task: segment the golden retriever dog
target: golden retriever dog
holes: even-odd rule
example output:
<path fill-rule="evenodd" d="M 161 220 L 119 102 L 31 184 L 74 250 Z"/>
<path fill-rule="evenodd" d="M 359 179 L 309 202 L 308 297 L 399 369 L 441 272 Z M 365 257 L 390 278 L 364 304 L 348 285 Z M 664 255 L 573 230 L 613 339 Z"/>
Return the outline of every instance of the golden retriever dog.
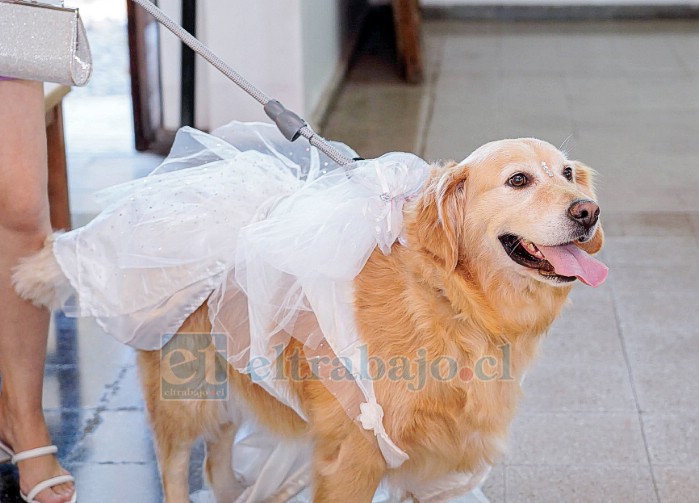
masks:
<path fill-rule="evenodd" d="M 390 255 L 375 251 L 355 281 L 355 319 L 368 355 L 376 361 L 432 362 L 432 370 L 417 381 L 386 376 L 374 380 L 375 394 L 385 413 L 382 421 L 389 436 L 410 458 L 398 468 L 388 468 L 372 432 L 363 429 L 319 379 L 308 378 L 311 358 L 295 338 L 280 356 L 284 372 L 309 421 L 304 420 L 256 384 L 248 374 L 238 373 L 216 354 L 216 365 L 227 373 L 231 388 L 229 401 L 173 401 L 161 399 L 161 351 L 139 351 L 138 360 L 147 407 L 155 437 L 166 502 L 189 502 L 188 467 L 191 448 L 198 438 L 204 437 L 207 445 L 205 472 L 219 503 L 229 503 L 232 489 L 231 450 L 238 424 L 231 423 L 230 407 L 241 407 L 277 436 L 307 438 L 313 445 L 313 495 L 315 502 L 370 502 L 383 478 L 419 501 L 444 501 L 449 493 L 432 500 L 422 491 L 454 473 L 485 474 L 504 452 L 505 442 L 521 393 L 520 381 L 536 354 L 541 339 L 560 312 L 576 279 L 595 286 L 605 280 L 606 268 L 590 256 L 602 249 L 603 235 L 589 167 L 568 159 L 553 146 L 536 138 L 495 141 L 482 146 L 462 162 L 434 166 L 419 195 L 404 206 L 405 242 L 394 244 Z M 186 320 L 171 343 L 186 347 L 188 334 L 211 332 L 206 303 Z M 19 277 L 20 294 L 37 299 Z M 300 355 L 300 373 L 290 367 L 294 355 Z"/>

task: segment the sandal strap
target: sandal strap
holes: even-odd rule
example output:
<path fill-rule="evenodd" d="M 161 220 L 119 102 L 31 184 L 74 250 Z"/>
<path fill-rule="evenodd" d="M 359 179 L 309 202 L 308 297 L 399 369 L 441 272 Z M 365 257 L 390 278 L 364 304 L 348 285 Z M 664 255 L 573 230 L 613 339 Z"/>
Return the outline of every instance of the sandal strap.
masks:
<path fill-rule="evenodd" d="M 12 457 L 14 453 L 11 448 L 1 441 L 0 442 L 0 464 L 3 463 L 11 462 Z"/>
<path fill-rule="evenodd" d="M 59 449 L 54 445 L 49 446 L 41 447 L 29 450 L 16 453 L 12 458 L 12 463 L 15 464 L 22 461 L 39 457 L 56 454 Z"/>
<path fill-rule="evenodd" d="M 4 442 L 0 441 L 0 451 L 2 451 L 6 453 L 7 455 L 12 456 L 14 455 L 14 451 L 7 445 Z"/>
<path fill-rule="evenodd" d="M 38 494 L 44 490 L 57 485 L 70 482 L 74 482 L 74 477 L 70 475 L 63 475 L 48 479 L 38 484 L 26 495 L 25 500 L 30 503 L 34 503 L 34 499 Z"/>

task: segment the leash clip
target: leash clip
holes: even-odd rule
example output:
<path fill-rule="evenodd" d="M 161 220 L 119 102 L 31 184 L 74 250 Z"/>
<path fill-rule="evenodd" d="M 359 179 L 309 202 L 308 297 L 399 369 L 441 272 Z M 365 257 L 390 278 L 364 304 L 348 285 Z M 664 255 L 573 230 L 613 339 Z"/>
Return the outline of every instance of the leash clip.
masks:
<path fill-rule="evenodd" d="M 264 110 L 267 116 L 274 121 L 277 127 L 286 139 L 292 142 L 296 140 L 300 135 L 303 128 L 307 126 L 305 120 L 300 117 L 295 113 L 285 108 L 283 104 L 277 100 L 270 100 L 264 106 Z"/>

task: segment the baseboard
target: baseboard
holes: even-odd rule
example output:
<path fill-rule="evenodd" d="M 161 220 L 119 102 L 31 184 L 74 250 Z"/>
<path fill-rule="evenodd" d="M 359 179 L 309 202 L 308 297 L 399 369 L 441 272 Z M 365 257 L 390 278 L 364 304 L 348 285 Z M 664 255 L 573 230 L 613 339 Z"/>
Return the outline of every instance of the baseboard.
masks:
<path fill-rule="evenodd" d="M 422 11 L 425 19 L 526 21 L 533 20 L 576 21 L 595 20 L 627 20 L 636 19 L 643 20 L 666 19 L 699 19 L 699 4 L 695 5 L 594 5 L 464 5 L 423 7 Z"/>
<path fill-rule="evenodd" d="M 341 90 L 350 66 L 353 51 L 356 45 L 356 41 L 352 41 L 352 50 L 347 54 L 343 54 L 337 65 L 332 77 L 310 115 L 307 119 L 311 126 L 317 131 L 322 131 L 325 126 L 328 116 Z"/>
<path fill-rule="evenodd" d="M 344 83 L 362 36 L 371 8 L 368 3 L 364 5 L 361 13 L 357 15 L 356 28 L 352 32 L 349 38 L 331 79 L 314 108 L 307 119 L 316 131 L 323 131 L 330 111 L 335 103 Z"/>

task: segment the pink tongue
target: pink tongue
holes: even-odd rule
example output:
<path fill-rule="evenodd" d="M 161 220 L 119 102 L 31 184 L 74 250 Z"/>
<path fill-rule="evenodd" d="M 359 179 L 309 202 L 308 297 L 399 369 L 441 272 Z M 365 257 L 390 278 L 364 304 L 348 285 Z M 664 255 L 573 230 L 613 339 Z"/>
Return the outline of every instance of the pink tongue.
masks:
<path fill-rule="evenodd" d="M 588 254 L 573 244 L 549 247 L 545 246 L 537 246 L 545 257 L 554 267 L 556 274 L 564 276 L 576 277 L 589 286 L 597 287 L 604 282 L 608 274 L 608 269 L 605 265 Z"/>

